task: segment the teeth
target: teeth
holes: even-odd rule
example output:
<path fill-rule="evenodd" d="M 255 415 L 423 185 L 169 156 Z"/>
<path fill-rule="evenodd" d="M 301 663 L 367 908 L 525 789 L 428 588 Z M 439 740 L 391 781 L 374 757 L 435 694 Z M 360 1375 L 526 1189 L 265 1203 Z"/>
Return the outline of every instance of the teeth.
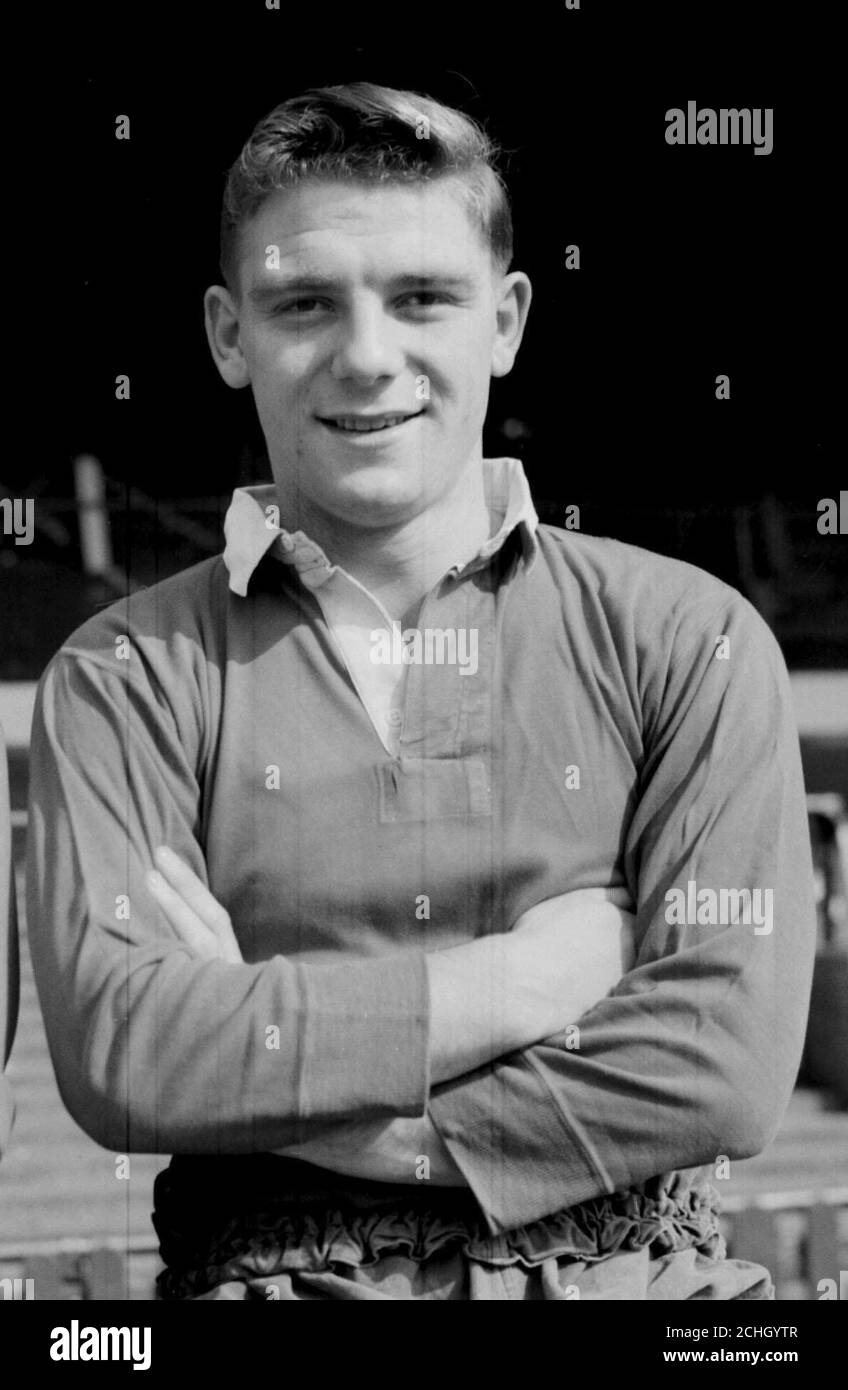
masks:
<path fill-rule="evenodd" d="M 395 426 L 410 417 L 401 414 L 396 416 L 378 417 L 378 420 L 371 421 L 356 417 L 342 417 L 332 421 L 334 426 L 343 430 L 355 432 L 370 432 Z"/>

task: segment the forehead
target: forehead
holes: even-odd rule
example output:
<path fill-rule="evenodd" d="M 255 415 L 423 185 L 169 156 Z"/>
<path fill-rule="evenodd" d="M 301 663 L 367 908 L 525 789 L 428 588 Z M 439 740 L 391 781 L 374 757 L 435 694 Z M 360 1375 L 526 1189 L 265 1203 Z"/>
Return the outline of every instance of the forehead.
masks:
<path fill-rule="evenodd" d="M 242 230 L 240 244 L 241 274 L 245 288 L 267 276 L 268 247 L 277 246 L 281 273 L 348 274 L 449 273 L 484 274 L 491 259 L 480 228 L 470 218 L 465 184 L 453 175 L 431 181 L 400 185 L 311 179 L 270 195 Z"/>

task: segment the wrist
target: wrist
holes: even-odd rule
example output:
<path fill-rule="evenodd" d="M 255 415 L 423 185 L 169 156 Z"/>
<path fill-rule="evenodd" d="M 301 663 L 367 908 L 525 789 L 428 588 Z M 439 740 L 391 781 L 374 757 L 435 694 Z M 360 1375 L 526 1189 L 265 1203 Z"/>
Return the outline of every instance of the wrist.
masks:
<path fill-rule="evenodd" d="M 510 987 L 504 935 L 492 935 L 448 950 L 431 953 L 426 957 L 430 992 L 430 1084 L 437 1084 L 482 1066 L 511 1047 L 515 1029 L 509 1006 Z"/>

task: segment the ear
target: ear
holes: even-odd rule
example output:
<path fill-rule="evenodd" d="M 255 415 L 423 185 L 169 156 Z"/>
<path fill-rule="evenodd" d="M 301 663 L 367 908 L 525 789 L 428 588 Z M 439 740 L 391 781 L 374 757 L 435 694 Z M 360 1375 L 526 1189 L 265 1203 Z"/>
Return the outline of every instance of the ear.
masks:
<path fill-rule="evenodd" d="M 211 353 L 221 376 L 228 386 L 239 389 L 249 385 L 249 372 L 240 344 L 238 305 L 228 289 L 220 286 L 213 286 L 206 290 L 204 298 L 205 326 Z"/>
<path fill-rule="evenodd" d="M 496 334 L 492 348 L 491 374 L 495 377 L 505 376 L 511 370 L 522 339 L 532 296 L 532 285 L 526 274 L 516 271 L 502 277 L 496 314 Z"/>

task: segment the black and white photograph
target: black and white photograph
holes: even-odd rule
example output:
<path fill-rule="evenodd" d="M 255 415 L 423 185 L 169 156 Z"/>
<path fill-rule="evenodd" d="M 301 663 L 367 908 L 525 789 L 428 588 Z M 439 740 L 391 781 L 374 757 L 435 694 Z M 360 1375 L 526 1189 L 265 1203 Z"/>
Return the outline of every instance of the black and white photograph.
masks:
<path fill-rule="evenodd" d="M 570 1301 L 576 1330 L 594 1302 L 675 1304 L 650 1315 L 651 1360 L 799 1361 L 795 1306 L 848 1299 L 848 479 L 834 415 L 835 173 L 806 87 L 786 74 L 786 52 L 742 28 L 742 6 L 611 7 L 582 0 L 516 10 L 311 12 L 280 0 L 234 0 L 215 9 L 76 10 L 42 75 L 52 132 L 39 173 L 31 374 L 49 369 L 51 389 L 9 407 L 24 438 L 0 471 L 0 1302 L 64 1304 L 39 1355 L 47 1364 L 111 1360 L 164 1372 L 164 1339 L 184 1335 L 178 1310 L 80 1306 L 208 1301 Z M 681 1304 L 733 1301 L 771 1307 L 699 1314 Z"/>

